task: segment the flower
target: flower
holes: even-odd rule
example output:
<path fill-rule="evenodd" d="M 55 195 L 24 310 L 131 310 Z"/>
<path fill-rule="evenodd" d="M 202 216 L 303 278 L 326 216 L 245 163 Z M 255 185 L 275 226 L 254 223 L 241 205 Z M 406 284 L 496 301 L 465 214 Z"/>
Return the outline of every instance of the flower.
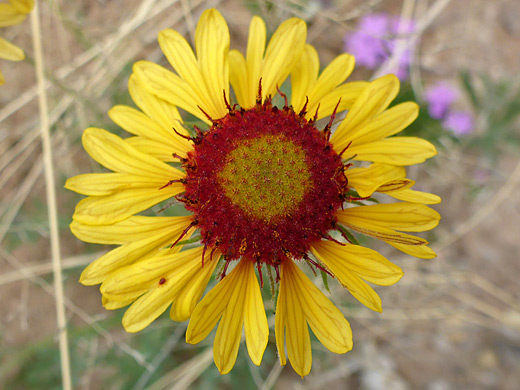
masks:
<path fill-rule="evenodd" d="M 346 34 L 344 38 L 344 50 L 355 57 L 358 65 L 364 66 L 370 69 L 375 69 L 380 66 L 395 73 L 399 79 L 404 80 L 408 75 L 408 68 L 411 62 L 412 48 L 408 43 L 402 52 L 397 52 L 397 43 L 401 40 L 412 34 L 415 30 L 415 23 L 410 20 L 402 20 L 398 18 L 392 17 L 385 13 L 376 13 L 364 16 L 360 21 L 357 31 L 351 34 Z M 393 55 L 398 56 L 396 64 L 391 63 Z"/>
<path fill-rule="evenodd" d="M 429 113 L 432 118 L 442 120 L 442 123 L 445 128 L 452 131 L 457 136 L 468 134 L 474 129 L 474 119 L 472 113 L 468 111 L 455 111 L 451 108 L 453 104 L 459 96 L 459 91 L 448 83 L 442 82 L 438 82 L 426 90 L 425 99 L 428 105 L 428 109 Z"/>
<path fill-rule="evenodd" d="M 352 34 L 348 34 L 344 36 L 345 51 L 353 55 L 356 59 L 357 65 L 365 66 L 370 69 L 374 69 L 382 64 L 388 56 L 387 48 L 384 39 L 388 32 L 388 16 L 385 14 L 373 14 L 365 16 L 361 19 L 357 30 Z"/>
<path fill-rule="evenodd" d="M 9 4 L 0 3 L 0 27 L 5 27 L 21 23 L 31 11 L 34 5 L 34 0 L 9 0 Z M 22 49 L 2 38 L 0 38 L 0 59 L 4 59 L 12 61 L 22 61 L 25 57 Z M 2 73 L 0 71 L 0 85 L 4 84 L 5 79 Z"/>
<path fill-rule="evenodd" d="M 449 84 L 444 82 L 438 82 L 426 90 L 425 95 L 425 99 L 428 104 L 428 110 L 431 117 L 435 119 L 441 119 L 445 117 L 451 105 L 455 102 L 459 95 L 458 90 Z"/>
<path fill-rule="evenodd" d="M 474 126 L 474 121 L 473 116 L 470 112 L 466 111 L 454 111 L 448 113 L 443 122 L 443 126 L 447 129 L 452 131 L 455 135 L 459 136 L 468 134 L 473 130 Z"/>
<path fill-rule="evenodd" d="M 269 329 L 261 294 L 264 270 L 272 275 L 278 286 L 275 325 L 276 343 L 282 365 L 288 357 L 295 371 L 303 377 L 309 373 L 312 360 L 308 327 L 329 350 L 343 354 L 352 348 L 351 327 L 341 312 L 308 278 L 298 265 L 305 263 L 333 276 L 364 304 L 375 311 L 382 311 L 379 296 L 366 282 L 382 285 L 391 285 L 401 278 L 402 270 L 375 251 L 355 244 L 352 231 L 378 238 L 404 252 L 427 259 L 435 256 L 425 239 L 406 233 L 430 230 L 437 225 L 440 216 L 426 205 L 440 202 L 436 195 L 411 190 L 414 182 L 406 178 L 405 166 L 420 163 L 436 154 L 435 147 L 425 140 L 412 137 L 392 137 L 417 118 L 418 105 L 408 102 L 387 108 L 399 90 L 399 81 L 391 74 L 371 82 L 345 82 L 354 67 L 354 58 L 346 53 L 339 56 L 320 72 L 319 54 L 306 42 L 306 24 L 296 17 L 281 23 L 266 46 L 266 24 L 256 16 L 251 21 L 246 55 L 230 49 L 227 23 L 217 10 L 204 11 L 195 30 L 195 54 L 182 35 L 170 29 L 159 32 L 159 45 L 176 73 L 148 61 L 136 62 L 129 83 L 129 93 L 139 109 L 117 105 L 108 112 L 114 122 L 135 136 L 123 139 L 102 129 L 90 128 L 83 133 L 83 146 L 93 159 L 113 172 L 77 175 L 67 181 L 66 188 L 88 196 L 77 204 L 70 228 L 81 241 L 119 245 L 88 266 L 81 275 L 83 285 L 99 284 L 107 310 L 128 306 L 122 324 L 128 332 L 139 332 L 171 306 L 170 317 L 176 321 L 190 320 L 186 334 L 187 343 L 199 343 L 218 325 L 213 346 L 215 364 L 222 374 L 229 372 L 235 363 L 244 328 L 249 358 L 259 366 L 268 341 Z M 182 204 L 190 214 L 181 216 L 155 216 L 153 207 L 158 204 L 178 210 Z M 385 204 L 358 205 L 378 192 L 404 202 Z M 183 122 L 177 107 L 201 120 L 195 127 Z M 218 282 L 201 300 L 207 285 L 219 263 Z M 291 101 L 278 89 L 290 75 Z M 277 91 L 284 102 L 278 108 L 273 100 Z M 329 117 L 327 126 L 318 130 L 317 121 Z M 335 119 L 348 109 L 346 117 L 336 126 Z M 353 167 L 357 161 L 369 161 L 370 165 Z"/>

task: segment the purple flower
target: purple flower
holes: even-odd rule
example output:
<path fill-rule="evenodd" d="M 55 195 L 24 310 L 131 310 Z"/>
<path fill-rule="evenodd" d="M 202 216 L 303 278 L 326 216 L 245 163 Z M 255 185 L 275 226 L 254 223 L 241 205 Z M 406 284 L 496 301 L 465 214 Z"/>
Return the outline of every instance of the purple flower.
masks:
<path fill-rule="evenodd" d="M 386 56 L 385 50 L 381 40 L 360 31 L 350 35 L 345 44 L 345 50 L 356 58 L 356 62 L 358 65 L 365 66 L 370 69 L 378 67 Z"/>
<path fill-rule="evenodd" d="M 364 16 L 360 21 L 358 31 L 351 34 L 346 35 L 344 39 L 344 45 L 345 51 L 353 55 L 356 59 L 356 63 L 371 69 L 379 67 L 388 62 L 385 71 L 395 73 L 399 79 L 403 79 L 407 77 L 412 51 L 410 47 L 406 47 L 396 60 L 392 70 L 388 68 L 390 59 L 394 53 L 397 41 L 408 34 L 412 33 L 415 29 L 415 23 L 412 21 L 401 21 L 397 18 L 390 17 L 386 14 L 373 14 Z M 393 35 L 396 39 L 391 39 Z"/>
<path fill-rule="evenodd" d="M 443 122 L 443 126 L 447 129 L 451 130 L 454 134 L 458 136 L 465 135 L 469 133 L 473 130 L 474 126 L 474 121 L 473 116 L 470 112 L 466 111 L 454 111 L 449 113 L 446 117 Z"/>
<path fill-rule="evenodd" d="M 360 23 L 359 30 L 350 35 L 346 35 L 344 40 L 345 46 L 345 50 L 353 55 L 356 59 L 357 64 L 373 69 L 379 66 L 387 57 L 387 53 L 383 37 L 387 34 L 388 26 L 388 17 L 384 14 L 374 14 L 363 17 Z"/>
<path fill-rule="evenodd" d="M 373 14 L 364 16 L 361 20 L 359 26 L 359 30 L 374 37 L 378 38 L 382 38 L 388 33 L 388 29 L 389 19 L 387 14 L 381 13 L 379 14 Z"/>
<path fill-rule="evenodd" d="M 459 94 L 456 88 L 447 83 L 443 82 L 439 82 L 434 85 L 426 90 L 425 99 L 428 104 L 428 110 L 431 117 L 435 119 L 441 119 L 445 118 L 448 111 L 453 102 L 458 98 Z"/>

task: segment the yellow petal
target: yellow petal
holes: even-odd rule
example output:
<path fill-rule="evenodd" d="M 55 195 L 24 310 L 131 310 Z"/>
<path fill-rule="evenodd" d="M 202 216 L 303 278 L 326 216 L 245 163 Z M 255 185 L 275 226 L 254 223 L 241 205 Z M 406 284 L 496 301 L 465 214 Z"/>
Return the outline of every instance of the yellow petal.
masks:
<path fill-rule="evenodd" d="M 335 353 L 345 353 L 352 349 L 352 335 L 349 323 L 340 311 L 334 305 L 309 279 L 292 261 L 290 265 L 291 270 L 288 273 L 288 267 L 285 268 L 285 276 L 292 285 L 292 292 L 295 293 L 290 299 L 298 299 L 305 317 L 313 332 L 323 345 Z"/>
<path fill-rule="evenodd" d="M 337 113 L 341 112 L 348 109 L 351 109 L 354 103 L 361 93 L 369 84 L 368 82 L 358 81 L 354 82 L 350 82 L 342 85 L 329 92 L 318 101 L 311 103 L 308 108 L 308 113 L 306 116 L 307 119 L 314 117 L 317 109 L 318 113 L 317 119 L 327 117 L 333 113 L 335 109 Z"/>
<path fill-rule="evenodd" d="M 146 176 L 153 178 L 163 179 L 165 184 L 170 180 L 179 179 L 185 175 L 182 172 L 150 156 L 140 152 L 130 146 L 119 137 L 105 130 L 93 128 L 89 128 L 84 131 L 82 139 L 84 147 L 91 157 L 105 167 L 116 172 L 131 174 L 139 176 Z"/>
<path fill-rule="evenodd" d="M 108 113 L 111 119 L 119 126 L 130 133 L 148 139 L 153 140 L 160 144 L 163 144 L 165 148 L 169 148 L 169 156 L 173 153 L 180 154 L 184 157 L 192 148 L 188 141 L 173 132 L 172 125 L 177 124 L 175 129 L 183 127 L 176 122 L 170 124 L 168 128 L 164 128 L 144 114 L 139 111 L 127 106 L 114 106 Z"/>
<path fill-rule="evenodd" d="M 350 223 L 357 223 L 353 221 L 363 220 L 370 224 L 406 232 L 418 232 L 430 230 L 437 226 L 440 219 L 440 215 L 432 209 L 422 204 L 403 202 L 388 204 L 379 204 L 356 207 L 349 208 L 341 211 L 342 219 L 350 221 Z"/>
<path fill-rule="evenodd" d="M 125 296 L 157 287 L 163 289 L 173 290 L 177 291 L 181 289 L 181 284 L 190 279 L 192 275 L 202 269 L 202 259 L 203 247 L 197 247 L 183 251 L 171 250 L 175 248 L 166 248 L 162 250 L 157 250 L 153 256 L 141 259 L 130 265 L 123 267 L 112 273 L 106 278 L 100 288 L 101 293 L 109 299 L 123 300 Z M 162 283 L 158 282 L 163 279 Z"/>
<path fill-rule="evenodd" d="M 126 138 L 125 142 L 140 152 L 147 154 L 161 161 L 166 162 L 178 162 L 179 160 L 175 157 L 173 157 L 172 150 L 178 155 L 185 158 L 188 154 L 186 153 L 193 149 L 191 147 L 187 150 L 181 150 L 175 147 L 173 147 L 165 143 L 150 139 L 137 136 L 135 137 Z"/>
<path fill-rule="evenodd" d="M 264 98 L 269 95 L 274 95 L 276 92 L 276 88 L 281 86 L 296 64 L 303 52 L 306 38 L 306 25 L 303 20 L 295 18 L 291 18 L 282 23 L 274 33 L 267 47 L 264 60 L 264 65 L 262 71 L 262 97 Z"/>
<path fill-rule="evenodd" d="M 21 23 L 28 15 L 21 13 L 14 7 L 10 4 L 0 3 L 0 27 L 5 27 L 15 25 Z"/>
<path fill-rule="evenodd" d="M 309 333 L 303 310 L 300 303 L 296 298 L 298 291 L 294 291 L 293 283 L 287 275 L 293 272 L 289 259 L 286 267 L 282 266 L 279 296 L 278 301 L 283 300 L 285 315 L 285 323 L 284 323 L 288 356 L 292 367 L 302 378 L 310 373 L 312 363 L 312 353 Z"/>
<path fill-rule="evenodd" d="M 5 83 L 5 79 L 2 72 L 0 70 L 0 85 L 3 85 Z"/>
<path fill-rule="evenodd" d="M 247 285 L 248 281 L 246 267 L 252 269 L 254 265 L 252 261 L 242 260 L 243 266 L 237 265 L 238 269 L 234 284 L 234 288 L 228 298 L 227 296 L 228 301 L 217 330 L 214 341 L 213 348 L 213 352 L 215 364 L 221 374 L 226 374 L 232 369 L 236 361 L 237 356 L 242 334 L 246 304 Z M 223 299 L 223 297 L 216 296 L 215 299 Z"/>
<path fill-rule="evenodd" d="M 359 301 L 370 309 L 378 312 L 382 312 L 382 305 L 381 300 L 377 293 L 365 282 L 358 276 L 345 267 L 333 267 L 338 264 L 331 262 L 327 262 L 327 258 L 318 256 L 321 262 L 328 267 L 329 265 L 332 273 L 337 277 L 339 282 Z"/>
<path fill-rule="evenodd" d="M 402 190 L 387 192 L 387 194 L 397 199 L 404 201 L 416 203 L 429 204 L 437 204 L 441 202 L 441 198 L 439 196 L 429 193 L 407 189 Z"/>
<path fill-rule="evenodd" d="M 124 268 L 105 281 L 101 289 L 105 296 L 112 297 L 107 293 L 111 288 L 117 294 L 121 294 L 121 291 L 131 291 L 148 290 L 148 292 L 140 298 L 128 309 L 123 318 L 123 324 L 128 332 L 136 332 L 147 326 L 160 315 L 161 315 L 172 302 L 177 299 L 177 295 L 190 284 L 191 280 L 198 277 L 200 273 L 206 274 L 214 269 L 217 260 L 210 262 L 207 257 L 202 268 L 202 258 L 203 248 L 199 247 L 177 253 L 161 255 L 141 261 L 129 267 Z"/>
<path fill-rule="evenodd" d="M 348 155 L 355 155 L 354 159 L 360 161 L 370 161 L 403 166 L 421 163 L 437 154 L 435 146 L 426 140 L 414 137 L 393 137 L 378 141 L 356 146 L 354 145 L 348 148 Z"/>
<path fill-rule="evenodd" d="M 336 213 L 339 222 L 347 227 L 366 235 L 372 236 L 372 237 L 383 240 L 388 243 L 395 243 L 409 245 L 423 245 L 428 243 L 425 239 L 403 233 L 384 227 L 376 225 L 362 218 L 347 216 L 341 210 Z"/>
<path fill-rule="evenodd" d="M 219 250 L 214 252 L 216 253 L 211 254 L 211 250 L 207 250 L 205 255 L 204 266 L 194 277 L 192 277 L 174 299 L 170 312 L 170 318 L 175 321 L 185 321 L 189 319 L 196 305 L 202 296 L 217 264 L 220 254 Z"/>
<path fill-rule="evenodd" d="M 73 220 L 86 224 L 101 225 L 114 223 L 120 221 L 149 208 L 184 191 L 184 185 L 175 183 L 167 187 L 160 189 L 154 186 L 147 188 L 134 188 L 104 196 L 91 196 L 81 200 L 76 206 L 75 212 L 73 216 Z"/>
<path fill-rule="evenodd" d="M 319 77 L 309 97 L 309 100 L 314 103 L 321 102 L 322 98 L 332 91 L 346 79 L 354 69 L 355 61 L 354 57 L 348 54 L 341 54 L 332 61 L 323 71 Z"/>
<path fill-rule="evenodd" d="M 395 106 L 387 110 L 376 117 L 364 126 L 362 126 L 355 134 L 351 133 L 349 137 L 352 137 L 352 146 L 373 142 L 398 133 L 407 127 L 418 117 L 419 107 L 415 102 L 406 102 Z"/>
<path fill-rule="evenodd" d="M 281 283 L 280 286 L 280 292 L 284 290 L 283 295 L 279 293 L 276 305 L 275 324 L 275 333 L 276 345 L 280 362 L 282 366 L 286 365 L 285 342 L 285 325 L 287 321 L 286 308 L 286 304 L 285 302 L 287 294 L 286 290 L 285 285 Z"/>
<path fill-rule="evenodd" d="M 202 13 L 196 28 L 195 35 L 195 45 L 202 78 L 207 88 L 210 105 L 207 110 L 203 107 L 208 114 L 214 119 L 218 119 L 223 117 L 227 114 L 227 110 L 224 100 L 224 93 L 229 101 L 229 80 L 228 82 L 229 69 L 228 56 L 230 41 L 229 31 L 226 22 L 220 13 L 214 9 L 208 9 Z"/>
<path fill-rule="evenodd" d="M 224 374 L 230 371 L 235 363 L 241 338 L 245 317 L 247 317 L 248 323 L 246 327 L 246 339 L 249 353 L 255 364 L 259 364 L 267 343 L 268 331 L 267 321 L 259 288 L 254 271 L 254 263 L 246 259 L 239 262 L 235 268 L 205 296 L 194 309 L 186 335 L 186 340 L 190 343 L 196 343 L 205 338 L 214 327 L 221 317 L 221 320 L 215 337 L 213 349 L 215 363 L 220 372 Z"/>
<path fill-rule="evenodd" d="M 91 243 L 120 245 L 141 240 L 147 237 L 159 235 L 174 237 L 172 243 L 177 238 L 176 235 L 181 233 L 192 221 L 193 216 L 167 217 L 160 217 L 134 216 L 119 222 L 108 225 L 87 225 L 74 221 L 71 223 L 70 228 L 73 234 L 82 241 Z"/>
<path fill-rule="evenodd" d="M 269 329 L 260 288 L 254 271 L 254 267 L 251 266 L 248 275 L 246 302 L 244 313 L 244 327 L 248 352 L 253 364 L 260 365 L 265 350 L 268 342 Z"/>
<path fill-rule="evenodd" d="M 0 38 L 0 59 L 5 59 L 11 61 L 22 61 L 25 57 L 23 50 L 17 46 L 13 44 L 2 38 Z"/>
<path fill-rule="evenodd" d="M 254 16 L 251 21 L 249 28 L 249 36 L 247 45 L 246 58 L 247 80 L 246 89 L 243 100 L 238 100 L 240 104 L 244 103 L 243 107 L 251 107 L 254 105 L 259 86 L 261 76 L 264 54 L 266 46 L 266 29 L 265 24 L 261 18 Z"/>
<path fill-rule="evenodd" d="M 403 178 L 404 179 L 399 179 L 390 181 L 379 186 L 376 191 L 382 193 L 386 193 L 399 190 L 403 190 L 411 188 L 415 183 L 414 181 L 409 179 Z"/>
<path fill-rule="evenodd" d="M 99 174 L 86 174 L 78 175 L 68 179 L 65 185 L 65 188 L 84 195 L 95 196 L 102 196 L 109 195 L 116 192 L 125 191 L 134 188 L 161 188 L 165 183 L 165 179 L 151 178 L 144 176 L 139 176 L 122 173 L 101 173 Z"/>
<path fill-rule="evenodd" d="M 26 14 L 30 13 L 34 6 L 34 0 L 9 0 L 10 3 L 19 13 Z"/>
<path fill-rule="evenodd" d="M 242 279 L 235 276 L 240 275 L 246 265 L 247 261 L 241 261 L 229 274 L 207 293 L 195 308 L 186 332 L 186 341 L 191 344 L 195 344 L 205 339 L 216 325 L 224 312 L 232 296 L 235 292 L 240 290 L 236 283 L 242 283 Z M 234 300 L 238 299 L 235 295 Z"/>
<path fill-rule="evenodd" d="M 328 241 L 320 241 L 313 244 L 312 251 L 318 258 L 340 281 L 345 286 L 347 281 L 342 280 L 345 271 L 353 273 L 365 280 L 376 285 L 391 285 L 399 281 L 403 274 L 402 270 L 397 266 L 389 261 L 376 251 L 358 245 L 346 244 L 342 246 L 336 243 Z"/>
<path fill-rule="evenodd" d="M 159 250 L 175 242 L 183 231 L 190 224 L 185 224 L 183 219 L 172 220 L 171 229 L 168 230 L 156 225 L 156 231 L 154 231 L 154 226 L 148 226 L 149 231 L 135 227 L 135 234 L 142 232 L 142 237 L 131 240 L 134 236 L 129 230 L 133 224 L 124 222 L 114 225 L 121 228 L 122 239 L 117 239 L 117 233 L 112 230 L 110 226 L 101 226 L 98 234 L 105 232 L 107 237 L 105 241 L 113 241 L 108 243 L 130 240 L 121 246 L 110 251 L 93 262 L 83 271 L 80 278 L 80 282 L 85 285 L 93 285 L 101 283 L 113 272 L 125 266 L 131 265 L 137 261 L 156 255 Z M 83 225 L 73 227 L 73 232 L 80 238 L 84 237 L 89 239 L 94 242 L 98 242 L 102 241 L 92 228 L 90 232 L 87 225 Z M 168 249 L 169 253 L 173 253 L 177 252 L 181 249 L 180 245 L 172 248 Z M 134 221 L 138 218 L 146 218 L 144 217 L 133 217 L 128 219 Z M 191 229 L 185 237 L 189 238 L 192 232 Z M 155 219 L 156 217 L 147 217 Z"/>
<path fill-rule="evenodd" d="M 211 125 L 211 122 L 202 112 L 199 107 L 198 97 L 194 91 L 190 88 L 189 84 L 178 76 L 158 65 L 154 63 L 146 61 L 138 61 L 133 65 L 133 70 L 140 84 L 144 86 L 148 92 L 190 113 L 206 123 Z"/>
<path fill-rule="evenodd" d="M 138 260 L 154 253 L 162 246 L 154 245 L 157 242 L 156 237 L 147 237 L 146 239 L 136 242 L 129 243 L 121 246 L 110 251 L 93 262 L 84 269 L 80 277 L 80 283 L 88 286 L 102 283 L 104 279 L 117 269 L 131 264 Z"/>
<path fill-rule="evenodd" d="M 317 80 L 320 66 L 318 53 L 314 47 L 307 44 L 305 47 L 301 57 L 291 73 L 291 103 L 296 113 L 300 112 L 309 96 L 315 85 Z M 309 104 L 313 104 L 316 100 L 309 100 Z"/>
<path fill-rule="evenodd" d="M 147 91 L 145 87 L 139 81 L 136 75 L 132 74 L 129 79 L 128 88 L 133 101 L 147 116 L 159 124 L 164 129 L 171 130 L 172 123 L 183 122 L 178 111 L 177 107 L 154 95 Z M 180 126 L 177 130 L 182 134 L 187 135 L 186 130 Z M 189 141 L 184 140 L 187 144 Z M 182 137 L 179 141 L 183 140 Z"/>
<path fill-rule="evenodd" d="M 164 29 L 159 34 L 158 39 L 161 49 L 172 66 L 180 77 L 187 82 L 197 96 L 200 106 L 208 113 L 214 110 L 213 105 L 209 99 L 209 93 L 200 70 L 199 65 L 193 51 L 185 38 L 175 31 L 170 29 Z"/>
<path fill-rule="evenodd" d="M 335 150 L 339 152 L 348 145 L 349 141 L 353 141 L 355 135 L 362 131 L 363 127 L 376 116 L 385 110 L 397 94 L 399 87 L 399 80 L 393 75 L 389 74 L 377 79 L 369 84 L 362 92 L 359 96 L 343 121 L 337 128 L 331 138 L 331 142 L 334 144 Z"/>
<path fill-rule="evenodd" d="M 134 333 L 140 331 L 145 328 L 165 311 L 172 301 L 174 293 L 174 290 L 168 290 L 168 285 L 163 285 L 148 292 L 136 300 L 125 313 L 122 320 L 123 326 L 127 332 Z"/>
<path fill-rule="evenodd" d="M 102 304 L 105 309 L 110 310 L 115 310 L 129 305 L 134 302 L 135 299 L 133 299 L 125 301 L 114 301 L 107 298 L 103 296 L 102 299 Z"/>
<path fill-rule="evenodd" d="M 231 50 L 229 54 L 229 60 L 230 74 L 229 76 L 232 87 L 239 105 L 242 107 L 252 107 L 249 103 L 249 97 L 254 95 L 249 93 L 249 89 L 246 60 L 242 54 L 236 50 Z"/>
<path fill-rule="evenodd" d="M 296 372 L 303 377 L 309 373 L 312 365 L 312 356 L 307 321 L 322 344 L 335 353 L 344 353 L 352 349 L 352 334 L 348 322 L 341 313 L 292 261 L 288 260 L 282 264 L 281 274 L 280 289 L 277 306 L 277 318 L 276 330 L 277 344 L 282 364 L 285 364 L 285 355 L 283 351 L 284 326 L 287 339 L 287 350 L 290 362 Z M 280 313 L 281 319 L 277 319 Z"/>
<path fill-rule="evenodd" d="M 370 196 L 381 186 L 385 184 L 405 177 L 406 173 L 405 168 L 391 165 L 375 163 L 367 167 L 349 169 L 346 173 L 349 186 L 354 187 L 361 197 L 366 197 Z"/>
<path fill-rule="evenodd" d="M 387 242 L 392 246 L 401 251 L 412 256 L 427 259 L 435 258 L 436 254 L 431 248 L 426 245 L 408 245 L 400 244 L 392 242 Z"/>

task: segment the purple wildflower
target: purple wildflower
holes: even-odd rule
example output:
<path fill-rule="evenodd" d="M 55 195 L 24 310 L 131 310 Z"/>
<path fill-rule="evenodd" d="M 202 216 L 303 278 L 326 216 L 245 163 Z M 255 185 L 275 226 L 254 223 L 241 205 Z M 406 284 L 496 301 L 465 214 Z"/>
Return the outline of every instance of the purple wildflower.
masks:
<path fill-rule="evenodd" d="M 435 119 L 441 119 L 445 118 L 448 111 L 453 102 L 458 98 L 459 94 L 456 88 L 447 83 L 443 82 L 439 82 L 434 85 L 426 90 L 425 99 L 428 104 L 428 110 L 431 117 Z"/>
<path fill-rule="evenodd" d="M 344 39 L 344 44 L 345 51 L 355 56 L 358 65 L 365 66 L 370 69 L 374 69 L 388 63 L 384 71 L 395 73 L 399 79 L 403 79 L 407 77 L 412 52 L 409 46 L 400 54 L 394 66 L 395 69 L 386 69 L 393 54 L 396 46 L 397 41 L 416 30 L 414 21 L 401 21 L 397 18 L 392 18 L 385 14 L 372 14 L 364 16 L 360 21 L 358 30 L 352 34 L 346 35 Z M 391 39 L 394 35 L 395 39 Z"/>
<path fill-rule="evenodd" d="M 372 14 L 364 16 L 361 20 L 359 26 L 359 30 L 374 37 L 379 38 L 383 38 L 387 34 L 388 30 L 388 26 L 389 22 L 388 15 L 382 13 L 377 14 Z"/>
<path fill-rule="evenodd" d="M 387 58 L 387 54 L 383 37 L 387 34 L 388 26 L 388 17 L 384 14 L 374 14 L 363 17 L 360 23 L 359 30 L 351 35 L 346 35 L 344 40 L 345 46 L 345 50 L 353 55 L 356 59 L 357 64 L 373 69 L 377 67 Z"/>
<path fill-rule="evenodd" d="M 443 122 L 443 126 L 447 129 L 451 130 L 454 134 L 458 136 L 465 135 L 469 133 L 473 130 L 474 126 L 474 121 L 473 116 L 470 112 L 466 111 L 453 111 L 448 114 Z"/>

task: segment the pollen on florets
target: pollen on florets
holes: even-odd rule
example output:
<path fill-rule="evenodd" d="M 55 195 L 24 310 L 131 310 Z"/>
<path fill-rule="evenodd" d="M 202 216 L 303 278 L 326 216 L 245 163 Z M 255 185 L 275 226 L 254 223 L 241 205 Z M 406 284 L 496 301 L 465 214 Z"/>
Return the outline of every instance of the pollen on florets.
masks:
<path fill-rule="evenodd" d="M 341 157 L 334 151 L 326 133 L 318 130 L 312 121 L 308 121 L 288 106 L 281 109 L 273 106 L 269 98 L 263 103 L 258 102 L 255 107 L 247 110 L 230 108 L 229 114 L 213 122 L 212 127 L 199 138 L 183 163 L 186 173 L 184 181 L 185 191 L 182 199 L 187 209 L 193 212 L 197 227 L 201 231 L 202 242 L 206 247 L 219 249 L 227 260 L 247 258 L 262 264 L 278 265 L 287 258 L 304 258 L 312 242 L 328 236 L 328 232 L 335 227 L 334 213 L 343 204 L 343 196 L 347 189 L 347 182 Z"/>

